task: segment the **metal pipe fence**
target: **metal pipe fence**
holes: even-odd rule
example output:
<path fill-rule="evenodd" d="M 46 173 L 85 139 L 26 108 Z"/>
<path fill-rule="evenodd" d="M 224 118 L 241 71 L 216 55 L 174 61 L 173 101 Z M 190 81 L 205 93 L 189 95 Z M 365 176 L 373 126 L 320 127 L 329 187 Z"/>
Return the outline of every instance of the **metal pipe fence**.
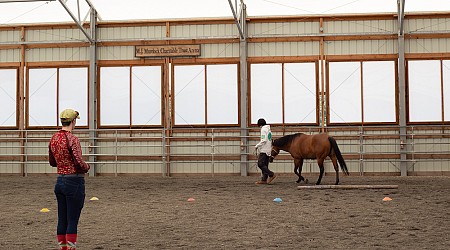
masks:
<path fill-rule="evenodd" d="M 83 153 L 86 158 L 94 156 L 96 160 L 88 163 L 95 166 L 97 174 L 112 174 L 117 175 L 127 173 L 143 174 L 147 173 L 167 175 L 176 174 L 212 174 L 239 173 L 239 166 L 246 163 L 250 173 L 257 171 L 256 158 L 252 154 L 252 149 L 259 139 L 259 129 L 248 129 L 243 137 L 239 128 L 193 128 L 188 130 L 184 129 L 172 129 L 167 137 L 166 129 L 100 129 L 95 131 L 96 138 L 89 138 L 91 130 L 77 130 L 73 133 L 80 139 Z M 450 171 L 450 127 L 444 126 L 411 126 L 407 127 L 407 142 L 400 142 L 399 126 L 384 126 L 368 127 L 364 126 L 350 129 L 328 128 L 330 136 L 336 137 L 339 146 L 352 172 L 362 175 L 369 172 L 399 172 L 400 154 L 407 154 L 408 171 Z M 25 176 L 32 173 L 51 173 L 55 170 L 48 167 L 48 142 L 55 130 L 0 130 L 0 173 L 21 173 Z M 281 159 L 275 161 L 274 166 L 278 167 L 277 172 L 292 172 L 292 162 L 287 153 L 280 153 Z M 311 172 L 318 171 L 313 160 L 306 160 L 304 165 L 306 170 Z M 286 132 L 281 128 L 273 127 L 274 138 L 294 132 Z M 317 127 L 298 127 L 298 131 L 302 131 L 306 134 L 313 134 Z M 96 140 L 96 145 L 88 144 L 92 139 Z M 296 128 L 289 128 L 289 131 L 296 131 Z M 249 143 L 242 144 L 243 139 Z M 244 161 L 241 156 L 245 156 Z"/>

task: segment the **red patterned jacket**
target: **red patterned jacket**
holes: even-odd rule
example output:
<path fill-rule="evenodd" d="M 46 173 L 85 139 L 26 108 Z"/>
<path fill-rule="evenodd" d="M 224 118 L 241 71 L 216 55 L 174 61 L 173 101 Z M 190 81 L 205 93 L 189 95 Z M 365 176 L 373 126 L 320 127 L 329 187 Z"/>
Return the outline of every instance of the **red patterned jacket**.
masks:
<path fill-rule="evenodd" d="M 61 130 L 53 135 L 49 143 L 49 161 L 50 165 L 57 168 L 57 174 L 64 174 L 87 173 L 90 167 L 82 158 L 82 152 L 80 143 L 79 139 L 70 132 L 65 130 Z M 71 146 L 73 154 L 73 159 L 69 152 L 67 142 L 67 138 L 69 141 L 69 146 Z"/>

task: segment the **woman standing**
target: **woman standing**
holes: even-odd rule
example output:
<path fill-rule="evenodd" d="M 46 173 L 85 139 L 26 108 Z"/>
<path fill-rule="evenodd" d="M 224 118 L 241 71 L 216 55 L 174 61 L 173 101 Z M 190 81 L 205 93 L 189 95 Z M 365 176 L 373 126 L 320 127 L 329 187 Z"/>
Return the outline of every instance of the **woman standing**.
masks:
<path fill-rule="evenodd" d="M 51 166 L 56 167 L 58 175 L 54 191 L 57 199 L 58 209 L 57 239 L 60 250 L 69 250 L 76 249 L 77 235 L 77 226 L 84 203 L 85 197 L 85 183 L 84 176 L 91 167 L 82 159 L 82 152 L 79 139 L 70 132 L 76 127 L 76 120 L 79 119 L 79 113 L 71 109 L 67 109 L 60 113 L 60 118 L 62 125 L 62 129 L 55 133 L 52 137 L 49 143 L 49 162 Z"/>

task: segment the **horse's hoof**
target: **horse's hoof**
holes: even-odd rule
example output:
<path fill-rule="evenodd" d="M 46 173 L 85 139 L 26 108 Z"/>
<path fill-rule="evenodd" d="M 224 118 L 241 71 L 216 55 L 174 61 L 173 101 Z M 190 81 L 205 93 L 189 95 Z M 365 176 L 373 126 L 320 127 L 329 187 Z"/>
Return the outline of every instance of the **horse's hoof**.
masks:
<path fill-rule="evenodd" d="M 300 183 L 299 179 L 297 182 L 296 180 L 296 183 Z"/>
<path fill-rule="evenodd" d="M 307 179 L 305 179 L 305 184 L 308 184 L 309 182 L 309 180 Z"/>

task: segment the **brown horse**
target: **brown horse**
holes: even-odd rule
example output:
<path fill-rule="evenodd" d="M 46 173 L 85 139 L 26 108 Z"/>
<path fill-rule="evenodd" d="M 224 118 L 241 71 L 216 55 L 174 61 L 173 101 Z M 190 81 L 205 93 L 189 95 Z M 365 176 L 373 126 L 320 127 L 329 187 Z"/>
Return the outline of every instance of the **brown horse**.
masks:
<path fill-rule="evenodd" d="M 290 153 L 294 160 L 294 173 L 299 177 L 297 183 L 305 180 L 303 176 L 301 176 L 302 167 L 304 159 L 317 159 L 317 162 L 320 169 L 320 174 L 318 179 L 316 185 L 320 184 L 324 171 L 324 166 L 323 164 L 326 157 L 330 157 L 336 172 L 336 186 L 339 182 L 339 173 L 338 162 L 343 172 L 347 175 L 349 175 L 348 169 L 336 142 L 335 139 L 325 133 L 313 135 L 307 135 L 300 133 L 287 135 L 273 141 L 270 162 L 278 155 L 280 150 L 283 150 Z"/>

